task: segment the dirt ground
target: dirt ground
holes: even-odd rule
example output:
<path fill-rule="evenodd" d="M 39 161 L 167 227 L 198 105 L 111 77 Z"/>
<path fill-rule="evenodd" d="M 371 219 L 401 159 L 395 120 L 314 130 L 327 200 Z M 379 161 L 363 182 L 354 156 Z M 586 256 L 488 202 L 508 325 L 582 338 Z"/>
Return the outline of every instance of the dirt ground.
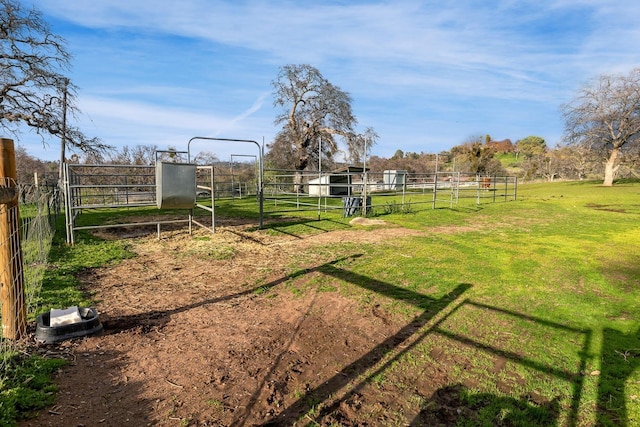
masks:
<path fill-rule="evenodd" d="M 159 241 L 154 233 L 129 239 L 135 257 L 109 267 L 86 270 L 80 278 L 86 291 L 92 295 L 104 326 L 103 333 L 41 348 L 49 354 L 66 356 L 71 362 L 55 376 L 60 392 L 54 406 L 41 411 L 38 417 L 23 421 L 20 426 L 134 426 L 379 425 L 449 425 L 462 411 L 454 401 L 458 393 L 447 394 L 446 370 L 450 360 L 436 350 L 431 356 L 441 361 L 431 372 L 407 372 L 410 391 L 377 385 L 371 379 L 386 366 L 388 350 L 411 346 L 411 336 L 425 324 L 419 318 L 408 324 L 374 304 L 367 306 L 336 291 L 295 293 L 288 283 L 295 279 L 297 284 L 315 281 L 323 272 L 322 268 L 336 262 L 336 253 L 321 249 L 343 241 L 373 243 L 397 239 L 416 231 L 378 225 L 374 231 L 359 227 L 308 236 L 274 236 L 264 232 L 247 232 L 237 228 L 222 228 L 214 235 L 198 230 L 193 237 L 184 231 L 166 232 Z M 344 253 L 338 257 L 344 265 L 355 254 Z M 424 411 L 424 401 L 432 401 L 433 412 Z M 408 397 L 417 394 L 425 399 L 420 403 Z"/>

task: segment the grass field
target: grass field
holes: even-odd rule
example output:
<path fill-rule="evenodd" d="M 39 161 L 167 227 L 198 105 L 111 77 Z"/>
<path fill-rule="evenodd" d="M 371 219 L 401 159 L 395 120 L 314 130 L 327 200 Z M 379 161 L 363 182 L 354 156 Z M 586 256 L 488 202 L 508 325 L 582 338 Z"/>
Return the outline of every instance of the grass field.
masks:
<path fill-rule="evenodd" d="M 469 357 L 477 361 L 479 372 L 473 376 L 481 378 L 488 375 L 481 362 L 482 355 L 498 355 L 519 366 L 524 384 L 550 398 L 565 395 L 560 418 L 560 425 L 580 424 L 633 425 L 640 422 L 638 407 L 640 373 L 637 368 L 640 345 L 637 316 L 640 279 L 640 239 L 640 188 L 636 183 L 620 184 L 614 188 L 605 189 L 593 183 L 559 183 L 521 186 L 517 203 L 487 205 L 475 212 L 441 212 L 448 220 L 442 222 L 434 218 L 407 218 L 404 225 L 419 228 L 427 222 L 460 226 L 449 233 L 415 240 L 415 247 L 408 252 L 420 255 L 404 262 L 403 271 L 430 275 L 436 283 L 450 288 L 460 283 L 470 283 L 465 302 L 437 326 L 445 340 L 453 339 L 468 345 Z M 491 389 L 493 382 L 487 381 L 483 390 Z M 375 266 L 364 266 L 364 270 L 373 271 Z"/>
<path fill-rule="evenodd" d="M 417 208 L 409 213 L 384 214 L 380 208 L 377 218 L 422 233 L 369 246 L 346 242 L 320 249 L 338 261 L 322 267 L 324 275 L 313 282 L 290 279 L 287 285 L 293 295 L 312 291 L 338 292 L 367 306 L 379 305 L 410 325 L 420 323 L 421 329 L 413 334 L 410 345 L 388 353 L 379 367 L 364 374 L 363 380 L 384 389 L 406 390 L 412 386 L 416 372 L 434 376 L 439 365 L 450 367 L 441 394 L 451 393 L 472 411 L 461 413 L 457 425 L 599 425 L 622 426 L 640 425 L 640 319 L 640 182 L 619 182 L 611 189 L 594 182 L 569 182 L 520 185 L 516 201 L 478 205 L 470 201 L 450 209 Z M 82 233 L 75 247 L 67 247 L 59 240 L 52 250 L 51 261 L 56 267 L 47 273 L 40 302 L 43 307 L 85 304 L 87 296 L 75 289 L 74 272 L 127 258 L 126 242 L 104 242 Z M 268 224 L 262 232 L 297 236 L 350 227 L 339 209 L 321 214 L 321 219 L 313 222 L 318 212 L 305 212 L 288 222 Z M 243 214 L 256 219 L 255 203 L 222 202 L 216 207 L 218 216 Z M 408 393 L 428 417 L 431 403 L 424 395 Z M 310 254 L 300 254 L 298 262 L 301 267 Z M 86 214 L 82 221 L 98 220 Z"/>
<path fill-rule="evenodd" d="M 403 387 L 402 371 L 407 365 L 440 363 L 441 352 L 458 352 L 452 358 L 459 362 L 459 370 L 449 378 L 452 384 L 466 384 L 464 394 L 470 405 L 477 399 L 492 401 L 479 412 L 482 422 L 491 426 L 500 417 L 518 425 L 536 425 L 530 418 L 537 415 L 524 404 L 526 395 L 539 394 L 558 405 L 558 417 L 538 421 L 547 425 L 640 425 L 640 323 L 637 316 L 640 300 L 640 185 L 636 182 L 623 182 L 610 189 L 593 182 L 576 183 L 530 184 L 519 187 L 519 201 L 448 209 L 424 210 L 408 215 L 385 215 L 384 219 L 415 230 L 435 229 L 439 232 L 374 247 L 354 248 L 367 253 L 349 264 L 349 268 L 357 279 L 346 278 L 339 288 L 354 298 L 373 299 L 410 320 L 422 317 L 432 326 L 413 350 L 398 356 L 378 381 L 396 381 L 396 386 Z M 495 365 L 501 363 L 512 365 L 518 375 L 501 379 Z M 451 293 L 463 293 L 463 298 L 452 307 L 439 304 Z M 301 225 L 283 231 L 290 233 L 304 233 Z"/>

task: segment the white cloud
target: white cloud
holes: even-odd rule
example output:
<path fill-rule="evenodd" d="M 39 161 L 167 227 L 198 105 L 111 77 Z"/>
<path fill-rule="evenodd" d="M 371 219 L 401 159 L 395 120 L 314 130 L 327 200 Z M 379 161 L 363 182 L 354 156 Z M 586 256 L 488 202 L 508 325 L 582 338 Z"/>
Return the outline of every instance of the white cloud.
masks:
<path fill-rule="evenodd" d="M 453 69 L 464 77 L 497 75 L 502 79 L 522 80 L 525 85 L 534 72 L 547 73 L 551 76 L 590 72 L 592 63 L 584 63 L 586 51 L 599 61 L 607 58 L 606 54 L 621 44 L 637 46 L 638 34 L 619 21 L 612 25 L 610 13 L 638 7 L 619 2 L 614 9 L 609 1 L 561 2 L 502 2 L 487 4 L 472 2 L 458 2 L 444 6 L 427 6 L 419 2 L 378 2 L 347 4 L 242 1 L 213 3 L 206 1 L 156 2 L 139 0 L 99 2 L 84 0 L 63 3 L 43 0 L 48 13 L 58 15 L 84 26 L 114 30 L 125 28 L 195 38 L 263 53 L 276 64 L 309 62 L 320 67 L 335 60 L 351 64 L 354 69 L 378 68 L 379 75 L 401 73 L 406 67 L 426 75 L 438 73 L 445 77 Z M 584 19 L 585 23 L 565 22 L 563 17 L 575 13 Z M 562 28 L 579 25 L 581 34 L 572 37 Z M 583 26 L 593 21 L 594 33 Z M 541 26 L 547 26 L 534 36 L 530 36 Z M 556 33 L 546 37 L 547 30 Z M 619 38 L 622 31 L 626 38 Z"/>

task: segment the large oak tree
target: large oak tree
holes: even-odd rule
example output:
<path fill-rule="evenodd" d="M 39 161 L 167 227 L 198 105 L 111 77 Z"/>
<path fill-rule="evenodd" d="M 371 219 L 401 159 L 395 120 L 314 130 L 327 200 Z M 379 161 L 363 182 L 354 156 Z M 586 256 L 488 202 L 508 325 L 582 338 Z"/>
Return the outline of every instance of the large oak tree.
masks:
<path fill-rule="evenodd" d="M 302 192 L 302 177 L 301 172 L 317 164 L 320 156 L 330 159 L 339 151 L 339 139 L 345 142 L 347 158 L 357 161 L 361 159 L 360 153 L 364 153 L 365 146 L 369 147 L 374 144 L 377 136 L 371 127 L 362 135 L 356 134 L 355 127 L 357 120 L 352 111 L 351 104 L 352 100 L 349 94 L 331 83 L 312 65 L 286 65 L 280 68 L 277 79 L 272 82 L 275 106 L 283 109 L 276 117 L 275 124 L 283 126 L 270 147 L 270 156 L 279 167 L 290 166 L 297 171 L 294 184 L 297 192 Z"/>
<path fill-rule="evenodd" d="M 605 158 L 605 165 L 604 186 L 612 186 L 619 166 L 619 158 L 624 151 L 632 149 L 640 143 L 640 68 L 635 68 L 627 75 L 613 75 L 603 74 L 579 90 L 575 99 L 562 107 L 565 120 L 565 140 L 571 144 L 580 144 L 602 154 Z"/>

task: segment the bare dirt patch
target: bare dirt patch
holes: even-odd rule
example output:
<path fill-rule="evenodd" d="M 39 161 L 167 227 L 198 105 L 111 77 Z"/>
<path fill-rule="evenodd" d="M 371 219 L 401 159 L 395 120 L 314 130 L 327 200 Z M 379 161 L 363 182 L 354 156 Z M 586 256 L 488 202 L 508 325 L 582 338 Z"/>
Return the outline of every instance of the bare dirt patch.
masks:
<path fill-rule="evenodd" d="M 220 227 L 214 235 L 198 228 L 192 236 L 180 229 L 164 231 L 158 241 L 155 228 L 100 230 L 102 238 L 126 238 L 136 256 L 111 267 L 84 270 L 79 280 L 96 303 L 105 330 L 100 334 L 40 348 L 41 353 L 66 356 L 70 363 L 55 376 L 60 391 L 55 404 L 33 418 L 21 422 L 20 426 L 245 426 L 338 425 L 342 426 L 421 425 L 445 426 L 476 418 L 476 414 L 495 403 L 501 414 L 513 407 L 524 413 L 542 409 L 554 420 L 559 412 L 555 401 L 474 393 L 482 380 L 469 375 L 461 381 L 455 370 L 471 372 L 473 367 L 464 344 L 430 334 L 434 318 L 464 294 L 470 285 L 463 284 L 441 298 L 423 297 L 430 302 L 414 315 L 390 312 L 373 297 L 343 293 L 339 281 L 387 298 L 402 287 L 351 271 L 349 265 L 365 253 L 357 245 L 401 244 L 403 237 L 451 230 L 410 230 L 383 223 L 303 236 L 271 231 L 250 231 L 243 225 Z M 502 357 L 496 357 L 490 369 L 502 394 L 518 394 L 523 385 Z"/>
<path fill-rule="evenodd" d="M 60 390 L 55 406 L 41 412 L 37 418 L 22 421 L 22 426 L 174 426 L 291 425 L 304 415 L 328 424 L 371 425 L 383 423 L 389 408 L 400 405 L 397 392 L 382 396 L 377 388 L 364 384 L 359 377 L 382 360 L 387 348 L 398 345 L 421 324 L 409 325 L 397 321 L 379 306 L 366 306 L 335 291 L 308 291 L 297 294 L 286 286 L 290 279 L 313 281 L 323 267 L 336 261 L 335 255 L 312 250 L 345 241 L 371 243 L 397 239 L 417 232 L 387 226 L 376 230 L 345 230 L 303 237 L 224 229 L 213 235 L 200 230 L 192 237 L 184 231 L 166 232 L 159 241 L 153 231 L 129 241 L 136 256 L 111 267 L 86 270 L 81 278 L 85 290 L 93 295 L 104 329 L 102 334 L 48 346 L 49 352 L 69 354 L 70 364 L 55 377 Z M 309 250 L 314 254 L 301 266 L 291 267 L 291 261 Z M 114 239 L 114 230 L 100 232 Z M 350 254 L 338 254 L 342 261 Z M 128 237 L 130 230 L 120 230 Z"/>

